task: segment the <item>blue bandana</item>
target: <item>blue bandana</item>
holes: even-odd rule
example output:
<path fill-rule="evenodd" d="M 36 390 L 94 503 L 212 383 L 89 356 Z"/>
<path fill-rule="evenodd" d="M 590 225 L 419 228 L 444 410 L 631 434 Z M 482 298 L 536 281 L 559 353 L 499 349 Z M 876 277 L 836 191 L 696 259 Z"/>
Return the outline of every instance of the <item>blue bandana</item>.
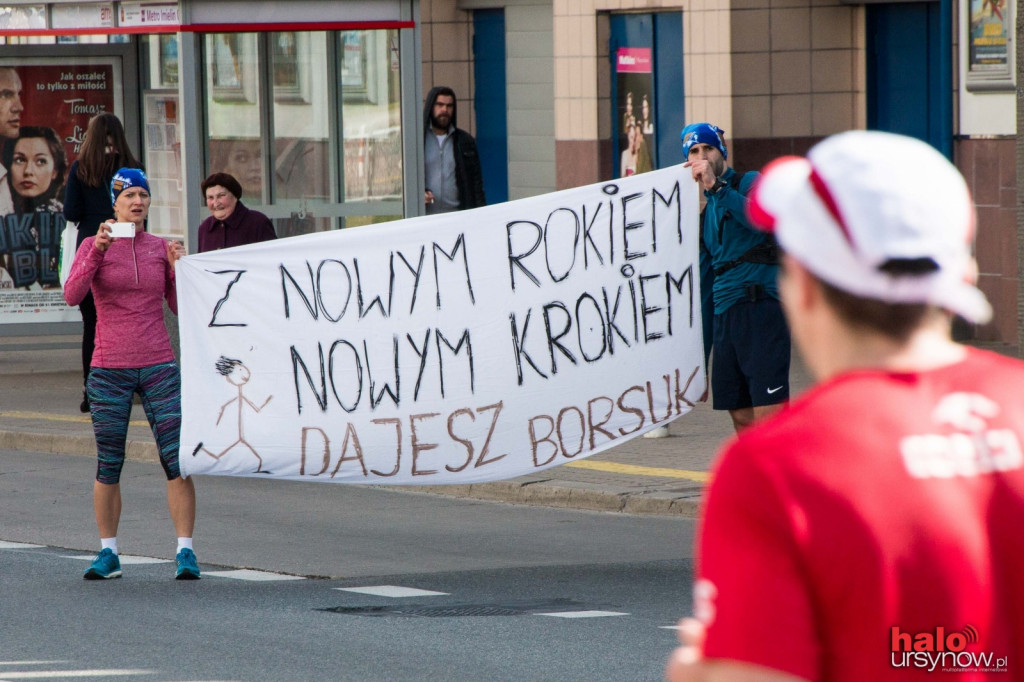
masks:
<path fill-rule="evenodd" d="M 727 159 L 727 150 L 724 143 L 723 136 L 725 131 L 709 123 L 703 122 L 688 125 L 681 131 L 681 137 L 684 159 L 688 159 L 691 147 L 696 144 L 707 144 L 718 149 L 722 153 L 723 159 Z"/>
<path fill-rule="evenodd" d="M 150 190 L 148 181 L 144 172 L 140 169 L 128 168 L 121 168 L 115 174 L 112 179 L 110 187 L 112 206 L 121 192 L 131 187 L 143 187 L 148 193 Z"/>

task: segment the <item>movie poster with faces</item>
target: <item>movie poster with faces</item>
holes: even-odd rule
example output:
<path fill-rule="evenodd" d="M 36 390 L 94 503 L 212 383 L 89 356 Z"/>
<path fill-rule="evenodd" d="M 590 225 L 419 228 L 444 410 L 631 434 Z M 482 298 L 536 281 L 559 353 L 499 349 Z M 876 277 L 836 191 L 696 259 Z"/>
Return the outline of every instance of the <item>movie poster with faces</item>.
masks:
<path fill-rule="evenodd" d="M 77 157 L 90 117 L 108 111 L 121 116 L 122 89 L 120 63 L 115 57 L 96 58 L 45 58 L 0 60 L 0 244 L 0 324 L 73 321 L 79 319 L 79 311 L 65 304 L 59 280 L 61 237 L 66 225 L 63 210 L 68 169 Z"/>
<path fill-rule="evenodd" d="M 654 138 L 653 65 L 651 48 L 621 47 L 616 54 L 616 72 L 618 99 L 618 145 L 619 157 L 616 169 L 618 178 L 651 171 L 656 165 Z"/>

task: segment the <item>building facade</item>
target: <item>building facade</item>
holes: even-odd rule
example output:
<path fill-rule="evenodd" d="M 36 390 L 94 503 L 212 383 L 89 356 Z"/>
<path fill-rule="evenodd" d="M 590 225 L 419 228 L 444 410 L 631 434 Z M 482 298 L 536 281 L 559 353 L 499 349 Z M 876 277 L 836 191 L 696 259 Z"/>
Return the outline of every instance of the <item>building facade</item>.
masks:
<path fill-rule="evenodd" d="M 68 157 L 73 157 L 78 127 L 100 106 L 121 114 L 154 182 L 153 231 L 192 242 L 205 211 L 198 182 L 210 172 L 224 169 L 240 178 L 246 204 L 270 215 L 282 236 L 366 224 L 422 213 L 422 98 L 433 85 L 450 85 L 459 97 L 459 125 L 478 137 L 489 203 L 521 198 L 682 162 L 678 133 L 686 122 L 709 119 L 725 129 L 734 167 L 754 170 L 778 155 L 804 152 L 827 134 L 868 127 L 914 135 L 936 146 L 960 167 L 974 192 L 979 218 L 975 245 L 983 288 L 996 309 L 992 324 L 958 331 L 977 340 L 1014 343 L 1017 337 L 1016 124 L 1012 3 L 977 0 L 889 3 L 826 0 L 351 0 L 333 1 L 149 0 L 145 2 L 10 2 L 0 5 L 0 65 L 18 68 L 27 94 L 22 124 L 64 126 Z M 62 97 L 66 74 L 83 97 Z"/>
<path fill-rule="evenodd" d="M 507 124 L 508 194 L 515 197 L 610 179 L 624 174 L 623 153 L 630 148 L 628 118 L 641 121 L 643 144 L 654 168 L 682 162 L 678 134 L 687 121 L 711 120 L 727 131 L 731 164 L 740 169 L 758 169 L 777 155 L 801 154 L 824 136 L 850 129 L 873 128 L 924 138 L 945 154 L 964 172 L 979 210 L 975 248 L 982 287 L 996 308 L 993 322 L 979 327 L 958 326 L 959 336 L 1014 345 L 1017 338 L 1017 280 L 1013 3 L 970 0 L 894 3 L 807 0 L 421 0 L 424 88 L 449 79 L 480 107 L 475 88 L 494 80 L 493 69 L 480 73 L 476 65 L 498 46 L 495 40 L 475 40 L 481 14 L 505 13 L 507 123 L 476 115 L 476 134 Z"/>

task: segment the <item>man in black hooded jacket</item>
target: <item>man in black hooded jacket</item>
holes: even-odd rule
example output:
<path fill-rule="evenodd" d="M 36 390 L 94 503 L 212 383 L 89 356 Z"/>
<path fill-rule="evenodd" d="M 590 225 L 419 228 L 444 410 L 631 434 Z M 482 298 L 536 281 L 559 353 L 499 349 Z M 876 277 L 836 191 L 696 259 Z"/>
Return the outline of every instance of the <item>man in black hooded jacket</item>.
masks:
<path fill-rule="evenodd" d="M 427 214 L 433 214 L 479 207 L 486 204 L 479 156 L 474 138 L 467 132 L 457 128 L 457 105 L 454 91 L 450 87 L 439 86 L 431 89 L 425 100 L 424 112 L 425 174 L 426 181 L 425 201 Z"/>

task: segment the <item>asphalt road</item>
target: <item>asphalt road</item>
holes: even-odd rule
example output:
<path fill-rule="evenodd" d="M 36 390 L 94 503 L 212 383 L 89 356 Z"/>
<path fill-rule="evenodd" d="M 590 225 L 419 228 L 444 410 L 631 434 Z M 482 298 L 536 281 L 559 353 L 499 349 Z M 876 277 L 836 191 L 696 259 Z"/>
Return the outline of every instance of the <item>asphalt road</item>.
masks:
<path fill-rule="evenodd" d="M 199 520 L 195 541 L 204 579 L 195 583 L 173 581 L 174 534 L 167 516 L 162 473 L 157 464 L 128 462 L 123 478 L 124 510 L 119 538 L 124 578 L 102 582 L 83 581 L 80 576 L 98 547 L 91 506 L 92 459 L 0 450 L 0 679 L 226 680 L 658 680 L 676 635 L 669 627 L 690 610 L 692 520 L 529 507 L 395 491 L 320 484 L 207 477 L 198 479 Z"/>

